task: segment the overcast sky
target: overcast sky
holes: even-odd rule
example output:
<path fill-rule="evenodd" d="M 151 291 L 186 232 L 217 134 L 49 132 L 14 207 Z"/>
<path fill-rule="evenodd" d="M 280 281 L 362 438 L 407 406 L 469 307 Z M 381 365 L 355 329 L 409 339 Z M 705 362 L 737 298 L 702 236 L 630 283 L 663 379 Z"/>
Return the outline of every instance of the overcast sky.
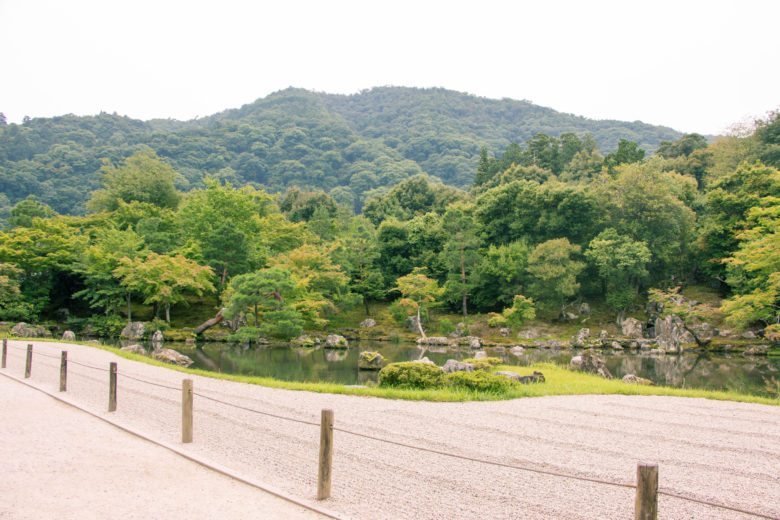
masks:
<path fill-rule="evenodd" d="M 66 1 L 0 0 L 0 110 L 14 123 L 28 117 L 113 112 L 137 118 L 192 118 L 239 106 L 289 86 L 346 94 L 379 85 L 442 87 L 493 98 L 525 99 L 557 110 L 600 119 L 640 120 L 688 132 L 721 133 L 734 123 L 780 108 L 780 2 L 769 0 L 707 1 L 474 1 L 470 2 L 386 1 L 190 1 Z"/>

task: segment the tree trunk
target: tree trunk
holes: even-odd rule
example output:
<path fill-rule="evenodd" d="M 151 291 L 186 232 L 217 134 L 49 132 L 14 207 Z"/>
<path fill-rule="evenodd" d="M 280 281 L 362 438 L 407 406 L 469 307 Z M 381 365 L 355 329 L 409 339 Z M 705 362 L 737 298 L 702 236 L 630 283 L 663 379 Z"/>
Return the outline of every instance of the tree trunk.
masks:
<path fill-rule="evenodd" d="M 194 329 L 194 333 L 197 335 L 203 334 L 202 333 L 213 326 L 218 324 L 223 321 L 222 310 L 220 310 L 215 317 L 208 320 L 203 323 Z"/>
<path fill-rule="evenodd" d="M 131 299 L 131 295 L 129 292 L 126 294 L 127 308 L 128 323 L 132 323 Z"/>
<path fill-rule="evenodd" d="M 256 303 L 254 306 L 254 324 L 256 328 L 258 325 L 259 318 L 258 307 Z"/>
<path fill-rule="evenodd" d="M 366 316 L 370 316 L 370 311 L 368 302 L 367 298 L 364 297 L 363 300 Z"/>
<path fill-rule="evenodd" d="M 170 323 L 170 303 L 166 303 L 165 306 L 165 310 L 166 322 L 169 323 Z"/>
<path fill-rule="evenodd" d="M 226 280 L 228 272 L 227 262 L 224 267 L 221 275 L 220 286 L 224 287 Z"/>
<path fill-rule="evenodd" d="M 462 300 L 462 311 L 465 320 L 467 317 L 467 307 L 468 293 L 466 285 L 465 258 L 464 247 L 461 245 L 460 252 L 461 279 L 463 293 Z"/>
<path fill-rule="evenodd" d="M 618 327 L 622 327 L 622 323 L 625 319 L 625 309 L 621 309 L 618 313 L 616 317 L 616 324 Z"/>
<path fill-rule="evenodd" d="M 422 306 L 418 305 L 417 314 L 417 321 L 418 329 L 420 334 L 423 339 L 426 339 L 427 337 L 423 329 L 421 319 L 421 314 L 420 310 Z"/>

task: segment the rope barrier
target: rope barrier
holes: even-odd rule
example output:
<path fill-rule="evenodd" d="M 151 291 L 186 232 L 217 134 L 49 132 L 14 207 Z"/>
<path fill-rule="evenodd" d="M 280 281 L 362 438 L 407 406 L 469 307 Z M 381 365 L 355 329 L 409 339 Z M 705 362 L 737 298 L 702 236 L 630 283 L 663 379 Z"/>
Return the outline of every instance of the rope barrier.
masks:
<path fill-rule="evenodd" d="M 34 355 L 39 356 L 60 360 L 61 358 L 61 356 L 56 356 L 48 354 L 35 350 L 34 353 Z"/>
<path fill-rule="evenodd" d="M 339 428 L 333 430 L 343 433 L 376 441 L 416 450 L 468 461 L 486 464 L 500 467 L 519 470 L 560 477 L 619 487 L 634 489 L 636 486 L 632 484 L 621 483 L 598 479 L 587 477 L 582 477 L 574 475 L 524 466 L 513 465 L 465 456 L 442 451 L 389 440 L 373 436 Z"/>
<path fill-rule="evenodd" d="M 181 388 L 174 387 L 150 381 L 132 376 L 124 372 L 118 372 L 118 375 L 120 375 L 124 378 L 130 379 L 136 381 L 150 385 L 180 392 Z"/>
<path fill-rule="evenodd" d="M 712 502 L 704 500 L 687 497 L 673 492 L 659 489 L 658 494 L 708 506 L 719 508 L 747 515 L 770 520 L 778 520 L 779 517 L 768 516 L 762 513 L 758 513 L 722 504 Z"/>
<path fill-rule="evenodd" d="M 194 395 L 217 403 L 250 412 L 283 420 L 303 424 L 319 427 L 321 423 L 302 420 L 283 416 L 261 411 L 220 400 L 200 393 L 194 392 Z"/>
<path fill-rule="evenodd" d="M 106 372 L 110 372 L 108 371 L 110 370 L 83 363 L 70 359 L 68 359 L 68 363 L 71 364 L 71 363 L 77 365 L 96 370 Z"/>

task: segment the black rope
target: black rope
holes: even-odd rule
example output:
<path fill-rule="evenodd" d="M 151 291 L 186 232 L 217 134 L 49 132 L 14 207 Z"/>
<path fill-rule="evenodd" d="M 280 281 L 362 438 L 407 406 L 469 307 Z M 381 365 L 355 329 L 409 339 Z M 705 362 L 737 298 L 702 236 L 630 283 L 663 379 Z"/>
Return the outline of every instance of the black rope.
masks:
<path fill-rule="evenodd" d="M 194 392 L 194 395 L 217 403 L 254 413 L 279 419 L 319 427 L 321 423 L 317 423 L 283 416 L 261 411 L 255 409 L 249 408 L 224 401 L 202 394 Z"/>
<path fill-rule="evenodd" d="M 681 495 L 674 492 L 661 490 L 659 488 L 658 494 L 708 506 L 719 508 L 756 517 L 771 520 L 778 520 L 780 517 L 766 515 L 762 513 L 758 513 L 722 504 L 699 499 L 692 498 Z"/>
<path fill-rule="evenodd" d="M 178 391 L 182 390 L 179 388 L 170 386 L 158 383 L 135 377 L 123 372 L 118 372 L 118 374 L 125 378 L 129 379 L 150 385 L 158 387 Z"/>

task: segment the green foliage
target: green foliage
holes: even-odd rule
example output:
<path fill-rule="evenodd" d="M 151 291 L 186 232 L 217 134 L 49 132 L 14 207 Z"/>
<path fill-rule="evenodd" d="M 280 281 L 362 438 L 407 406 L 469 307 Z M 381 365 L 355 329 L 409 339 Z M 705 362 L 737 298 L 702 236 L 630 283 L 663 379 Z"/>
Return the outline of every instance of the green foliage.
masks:
<path fill-rule="evenodd" d="M 463 362 L 473 365 L 474 370 L 481 371 L 489 371 L 502 363 L 502 359 L 495 357 L 486 357 L 478 359 L 474 358 L 468 358 L 463 360 Z"/>
<path fill-rule="evenodd" d="M 528 272 L 531 278 L 528 290 L 534 296 L 535 300 L 550 308 L 561 308 L 566 299 L 574 295 L 580 287 L 577 278 L 586 265 L 575 259 L 581 249 L 578 245 L 573 245 L 565 238 L 548 241 L 538 245 L 531 253 L 528 260 Z"/>
<path fill-rule="evenodd" d="M 10 212 L 10 218 L 8 218 L 8 224 L 13 227 L 31 227 L 34 218 L 50 218 L 57 213 L 47 205 L 38 201 L 35 196 L 30 195 L 14 205 Z"/>
<path fill-rule="evenodd" d="M 527 321 L 535 319 L 536 315 L 536 309 L 533 299 L 520 295 L 515 295 L 511 307 L 507 307 L 503 312 L 502 315 L 506 322 L 516 327 L 519 327 Z"/>
<path fill-rule="evenodd" d="M 628 164 L 640 162 L 645 157 L 645 150 L 639 148 L 638 143 L 624 139 L 620 139 L 617 150 L 605 157 L 605 165 L 612 171 L 613 168 L 622 164 Z"/>
<path fill-rule="evenodd" d="M 144 150 L 136 153 L 127 158 L 119 168 L 107 161 L 101 169 L 102 175 L 102 189 L 94 192 L 87 206 L 93 211 L 111 211 L 116 209 L 120 202 L 145 202 L 164 208 L 175 208 L 179 201 L 179 195 L 175 187 L 175 181 L 178 175 L 173 168 L 162 160 L 151 150 Z"/>
<path fill-rule="evenodd" d="M 635 301 L 639 284 L 648 274 L 646 268 L 651 259 L 651 253 L 645 243 L 632 240 L 626 236 L 620 235 L 613 229 L 609 228 L 605 230 L 592 240 L 585 254 L 586 259 L 594 266 L 601 280 L 608 304 L 617 311 L 625 310 Z"/>
<path fill-rule="evenodd" d="M 506 317 L 502 314 L 494 313 L 490 313 L 487 322 L 489 327 L 494 328 L 505 327 L 508 325 L 508 321 Z"/>
<path fill-rule="evenodd" d="M 72 328 L 79 330 L 84 334 L 104 338 L 114 338 L 119 337 L 120 333 L 127 323 L 127 320 L 117 315 L 94 315 L 82 320 L 69 320 L 68 325 Z"/>
<path fill-rule="evenodd" d="M 281 309 L 294 298 L 295 284 L 289 271 L 279 268 L 273 267 L 237 276 L 232 279 L 228 288 L 221 296 L 224 304 L 223 315 L 229 319 L 233 319 L 249 311 L 253 314 L 255 327 L 259 327 L 261 312 Z"/>
<path fill-rule="evenodd" d="M 457 388 L 462 388 L 477 392 L 502 394 L 508 391 L 514 387 L 517 383 L 506 377 L 492 374 L 481 370 L 470 372 L 454 372 L 445 375 L 445 383 L 450 386 Z"/>
<path fill-rule="evenodd" d="M 404 388 L 425 389 L 440 387 L 444 382 L 444 372 L 438 366 L 417 362 L 390 363 L 379 371 L 379 382 L 380 386 L 398 387 Z"/>
<path fill-rule="evenodd" d="M 491 309 L 499 310 L 512 304 L 514 296 L 523 290 L 528 278 L 526 272 L 528 259 L 531 249 L 526 242 L 521 240 L 498 246 L 490 244 L 486 250 L 482 250 L 480 261 L 476 267 L 473 277 L 472 296 L 471 300 L 480 310 Z"/>

